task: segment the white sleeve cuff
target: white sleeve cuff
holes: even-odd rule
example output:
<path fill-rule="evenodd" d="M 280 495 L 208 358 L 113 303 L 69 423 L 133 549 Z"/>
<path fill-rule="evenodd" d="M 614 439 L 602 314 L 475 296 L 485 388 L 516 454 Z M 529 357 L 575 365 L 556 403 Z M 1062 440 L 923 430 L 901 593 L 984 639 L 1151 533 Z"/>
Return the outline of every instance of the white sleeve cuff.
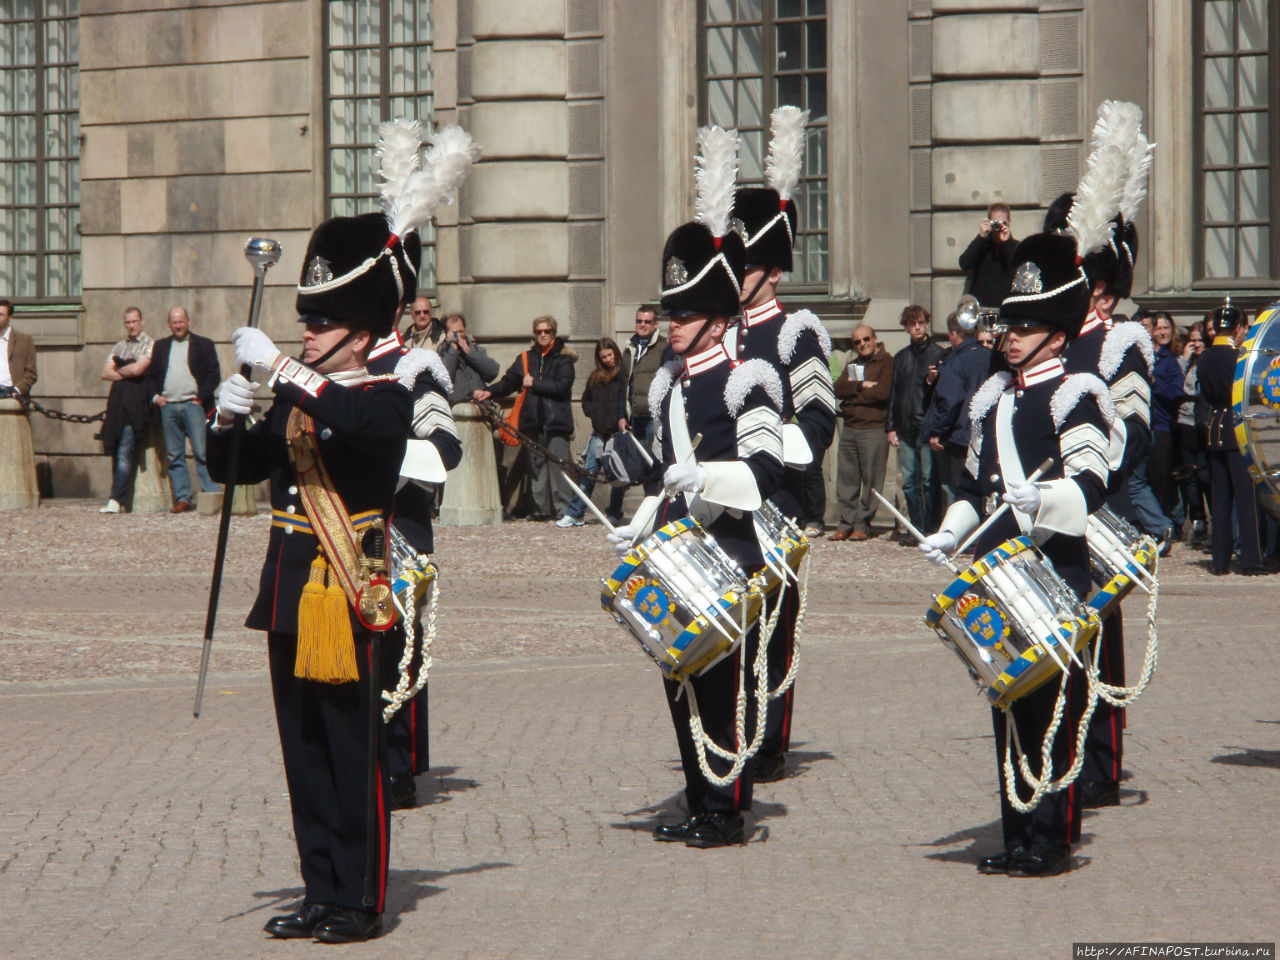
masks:
<path fill-rule="evenodd" d="M 1111 426 L 1108 436 L 1108 445 L 1106 456 L 1108 469 L 1113 472 L 1119 470 L 1122 464 L 1127 438 L 1127 430 L 1124 420 L 1117 415 Z"/>
<path fill-rule="evenodd" d="M 1060 479 L 1036 484 L 1041 494 L 1041 505 L 1034 522 L 1035 527 L 1070 536 L 1084 536 L 1087 524 L 1088 510 L 1083 491 L 1077 483 L 1069 479 Z"/>
<path fill-rule="evenodd" d="M 706 473 L 706 482 L 700 495 L 703 500 L 729 508 L 750 511 L 758 510 L 763 501 L 750 465 L 742 461 L 711 461 L 699 463 Z"/>
<path fill-rule="evenodd" d="M 782 454 L 784 463 L 791 467 L 804 467 L 811 463 L 814 457 L 801 427 L 794 423 L 782 424 Z"/>
<path fill-rule="evenodd" d="M 433 484 L 443 483 L 447 477 L 447 471 L 439 452 L 434 443 L 428 440 L 411 439 L 407 442 L 405 456 L 400 469 L 401 477 Z"/>
<path fill-rule="evenodd" d="M 958 499 L 951 504 L 944 516 L 938 532 L 949 532 L 954 536 L 957 544 L 963 543 L 967 536 L 980 525 L 981 519 L 977 512 L 968 501 Z"/>

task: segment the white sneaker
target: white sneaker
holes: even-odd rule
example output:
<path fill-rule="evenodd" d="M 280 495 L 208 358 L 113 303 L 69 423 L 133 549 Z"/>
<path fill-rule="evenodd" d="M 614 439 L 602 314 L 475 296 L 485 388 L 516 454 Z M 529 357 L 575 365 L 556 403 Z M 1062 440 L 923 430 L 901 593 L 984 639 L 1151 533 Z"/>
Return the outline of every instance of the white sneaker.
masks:
<path fill-rule="evenodd" d="M 110 499 L 104 507 L 100 508 L 99 512 L 103 514 L 117 514 L 121 512 L 121 506 L 119 502 L 113 499 Z"/>
<path fill-rule="evenodd" d="M 566 514 L 556 521 L 556 526 L 560 528 L 566 528 L 580 526 L 584 525 L 585 521 L 581 519 L 578 519 Z"/>

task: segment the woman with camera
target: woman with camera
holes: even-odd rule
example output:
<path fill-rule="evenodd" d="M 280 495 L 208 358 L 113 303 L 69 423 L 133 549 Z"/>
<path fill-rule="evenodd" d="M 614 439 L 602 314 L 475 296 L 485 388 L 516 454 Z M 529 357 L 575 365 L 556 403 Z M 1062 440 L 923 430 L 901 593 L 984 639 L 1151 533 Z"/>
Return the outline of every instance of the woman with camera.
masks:
<path fill-rule="evenodd" d="M 598 470 L 605 443 L 618 429 L 617 411 L 620 404 L 624 382 L 621 376 L 621 351 L 613 338 L 601 337 L 595 347 L 595 366 L 588 378 L 581 401 L 582 408 L 592 424 L 592 432 L 589 438 L 584 456 L 584 467 L 590 474 Z M 557 522 L 557 526 L 564 528 L 583 525 L 586 505 L 581 496 L 575 496 L 565 513 Z M 606 514 L 615 525 L 621 524 L 624 487 L 612 486 Z M 594 487 L 594 478 L 588 475 L 581 479 L 580 487 L 589 497 Z"/>

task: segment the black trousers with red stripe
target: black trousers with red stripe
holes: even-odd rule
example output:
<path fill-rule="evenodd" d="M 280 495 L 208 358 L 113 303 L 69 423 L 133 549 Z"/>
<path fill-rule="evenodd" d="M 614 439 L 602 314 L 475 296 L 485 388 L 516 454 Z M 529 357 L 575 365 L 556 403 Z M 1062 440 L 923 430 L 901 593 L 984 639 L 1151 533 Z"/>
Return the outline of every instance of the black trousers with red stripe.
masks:
<path fill-rule="evenodd" d="M 1062 791 L 1044 796 L 1036 807 L 1028 813 L 1018 812 L 1010 802 L 1003 768 L 1007 724 L 1004 712 L 992 709 L 1001 793 L 1001 813 L 1004 843 L 1007 851 L 1020 847 L 1027 849 L 1037 844 L 1064 847 L 1080 839 L 1081 795 L 1078 782 Z M 1060 689 L 1060 676 L 1055 676 L 1039 688 L 1015 701 L 1010 710 L 1021 745 L 1033 774 L 1042 776 L 1041 755 L 1045 734 L 1051 723 Z M 1053 777 L 1061 777 L 1072 765 L 1077 733 L 1087 697 L 1087 682 L 1082 672 L 1072 665 L 1063 719 L 1057 731 L 1051 755 Z M 1019 797 L 1025 802 L 1033 792 L 1017 775 L 1017 748 L 1012 752 Z"/>
<path fill-rule="evenodd" d="M 790 669 L 794 655 L 795 628 L 800 604 L 800 589 L 798 584 L 792 583 L 788 588 L 781 613 L 769 642 L 767 653 L 769 688 L 774 691 L 781 685 Z M 769 701 L 766 710 L 766 723 L 764 740 L 760 749 L 761 754 L 784 752 L 789 749 L 795 690 L 794 683 L 784 695 Z"/>
<path fill-rule="evenodd" d="M 665 691 L 675 729 L 686 785 L 686 797 L 690 814 L 714 812 L 727 813 L 751 810 L 753 783 L 749 764 L 745 765 L 739 777 L 727 786 L 718 786 L 704 777 L 698 761 L 698 752 L 690 728 L 690 697 L 680 693 L 680 684 L 665 679 Z M 753 625 L 737 651 L 691 681 L 704 731 L 716 744 L 729 751 L 739 751 L 745 746 L 736 736 L 736 707 L 740 682 L 741 657 L 746 657 L 748 685 L 752 683 L 751 668 L 758 646 L 759 627 Z M 729 762 L 708 751 L 708 766 L 716 776 L 724 777 L 731 767 Z M 753 697 L 747 697 L 745 736 L 748 742 L 754 733 L 756 712 Z"/>
<path fill-rule="evenodd" d="M 269 633 L 268 646 L 273 696 L 307 904 L 329 904 L 352 909 L 382 912 L 385 897 L 390 828 L 385 728 L 379 720 L 377 801 L 374 816 L 378 818 L 376 872 L 376 903 L 367 906 L 364 901 L 368 856 L 368 778 L 371 646 L 368 634 L 357 634 L 356 645 L 360 681 L 333 685 L 294 677 L 297 636 L 292 634 Z"/>
<path fill-rule="evenodd" d="M 429 685 L 425 685 L 418 694 L 397 711 L 387 725 L 388 767 L 389 776 L 416 776 L 426 772 L 429 766 L 428 705 Z M 382 653 L 384 688 L 394 691 L 399 680 L 399 663 L 403 654 L 404 632 L 398 625 L 394 630 L 385 633 Z M 420 651 L 415 651 L 408 671 L 411 681 L 418 677 L 422 660 Z M 420 619 L 415 624 L 415 636 L 421 638 L 422 625 Z"/>
<path fill-rule="evenodd" d="M 1079 784 L 1118 782 L 1122 769 L 1125 710 L 1099 699 L 1093 714 L 1085 744 L 1085 755 L 1079 778 Z M 1125 666 L 1122 616 L 1119 607 L 1104 620 L 1100 639 L 1094 642 L 1103 644 L 1099 656 L 1099 673 L 1101 681 L 1109 685 L 1120 686 L 1125 685 Z M 1093 653 L 1092 644 L 1088 655 Z"/>

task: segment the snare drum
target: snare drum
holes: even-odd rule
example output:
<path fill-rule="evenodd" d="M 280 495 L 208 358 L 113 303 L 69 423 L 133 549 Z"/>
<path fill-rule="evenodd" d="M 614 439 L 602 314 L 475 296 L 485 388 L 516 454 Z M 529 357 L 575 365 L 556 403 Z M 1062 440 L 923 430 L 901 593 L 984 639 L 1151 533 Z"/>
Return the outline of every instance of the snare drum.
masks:
<path fill-rule="evenodd" d="M 609 577 L 602 580 L 601 606 L 627 628 L 669 679 L 682 680 L 699 674 L 736 649 L 753 619 L 757 616 L 763 598 L 758 589 L 749 587 L 747 575 L 694 519 L 686 516 L 662 527 L 635 547 Z"/>
<path fill-rule="evenodd" d="M 438 576 L 438 569 L 434 563 L 415 551 L 405 537 L 393 526 L 389 527 L 390 560 L 389 566 L 392 583 L 392 593 L 403 612 L 407 599 L 411 598 L 415 607 L 419 607 L 422 599 Z"/>
<path fill-rule="evenodd" d="M 1079 603 L 1070 589 L 1028 537 L 1018 537 L 1000 545 L 965 569 L 935 601 L 924 619 L 937 631 L 943 642 L 958 654 L 982 692 L 993 705 L 1003 709 L 1060 673 L 1059 663 L 1070 665 L 1071 651 L 1081 651 L 1096 635 L 1099 623 L 1096 613 Z M 1058 659 L 1045 652 L 1044 645 L 1052 648 Z"/>
<path fill-rule="evenodd" d="M 1157 566 L 1158 544 L 1149 536 L 1141 534 L 1131 524 L 1104 506 L 1088 516 L 1086 537 L 1090 558 L 1091 576 L 1098 589 L 1086 604 L 1102 619 L 1111 615 L 1139 581 L 1152 579 L 1143 575 L 1143 570 L 1153 574 Z"/>
<path fill-rule="evenodd" d="M 764 559 L 765 594 L 770 595 L 778 588 L 784 579 L 796 580 L 800 564 L 809 551 L 810 543 L 794 520 L 787 518 L 772 501 L 765 501 L 753 516 L 757 537 Z"/>

